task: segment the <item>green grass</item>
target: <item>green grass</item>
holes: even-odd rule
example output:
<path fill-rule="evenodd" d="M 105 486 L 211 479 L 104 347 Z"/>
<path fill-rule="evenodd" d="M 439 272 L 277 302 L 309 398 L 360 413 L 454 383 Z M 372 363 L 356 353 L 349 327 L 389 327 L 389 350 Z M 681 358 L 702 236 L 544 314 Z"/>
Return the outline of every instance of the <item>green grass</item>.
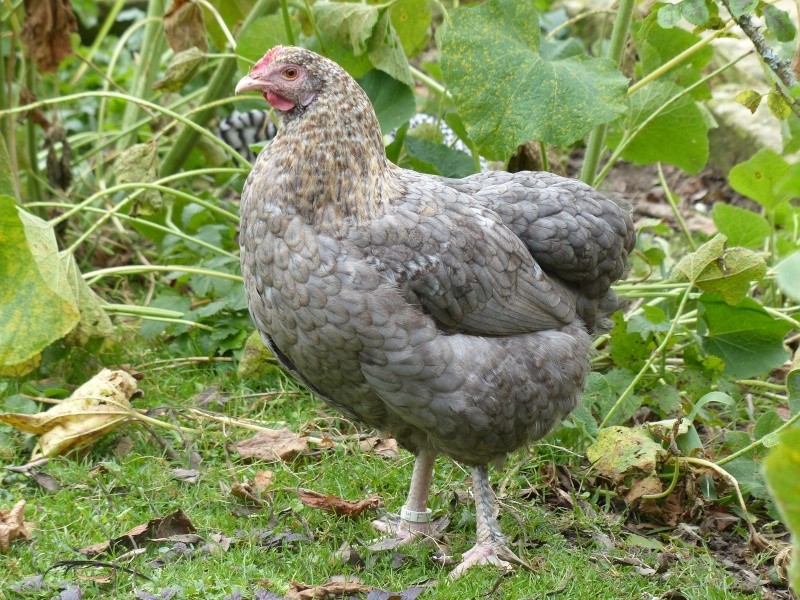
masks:
<path fill-rule="evenodd" d="M 279 595 L 285 593 L 292 580 L 319 585 L 333 575 L 355 575 L 369 585 L 398 592 L 416 584 L 431 584 L 421 597 L 427 599 L 481 598 L 497 585 L 492 598 L 652 598 L 679 589 L 687 598 L 755 598 L 735 591 L 734 577 L 704 548 L 671 539 L 670 531 L 650 538 L 654 548 L 627 545 L 626 516 L 593 505 L 593 510 L 561 508 L 519 495 L 524 488 L 548 490 L 540 478 L 550 462 L 580 465 L 581 460 L 549 445 L 510 457 L 507 469 L 518 468 L 506 487 L 502 527 L 518 543 L 515 548 L 536 567 L 533 572 L 518 572 L 499 581 L 498 572 L 490 568 L 475 569 L 455 583 L 448 579 L 450 568 L 438 566 L 430 559 L 436 548 L 417 543 L 395 551 L 371 552 L 361 545 L 377 538 L 367 515 L 353 521 L 303 506 L 294 492 L 299 486 L 357 501 L 371 494 L 381 495 L 388 509 L 397 511 L 404 500 L 413 458 L 403 450 L 396 461 L 361 452 L 353 426 L 307 395 L 284 395 L 262 403 L 240 395 L 269 388 L 296 391 L 300 388 L 280 373 L 261 384 L 239 380 L 231 363 L 142 370 L 144 397 L 134 402 L 137 407 L 171 407 L 177 416 L 198 394 L 213 385 L 232 400 L 215 409 L 231 417 L 256 419 L 266 427 L 286 426 L 297 432 L 335 439 L 336 446 L 281 464 L 246 464 L 231 450 L 231 443 L 251 436 L 253 432 L 208 421 L 180 420 L 201 431 L 184 435 L 158 430 L 160 435 L 184 458 L 172 461 L 149 432 L 132 424 L 108 436 L 80 457 L 55 458 L 43 470 L 61 483 L 60 491 L 48 494 L 25 475 L 2 472 L 0 508 L 8 508 L 20 498 L 27 501 L 26 520 L 36 524 L 32 542 L 16 541 L 7 554 L 0 555 L 0 598 L 58 598 L 57 587 L 19 595 L 11 587 L 36 574 L 42 574 L 57 561 L 83 559 L 77 549 L 118 536 L 137 525 L 181 508 L 206 540 L 213 532 L 237 539 L 228 551 L 194 553 L 171 560 L 168 541 L 148 545 L 145 553 L 119 564 L 145 574 L 150 582 L 119 571 L 113 583 L 78 580 L 75 576 L 108 573 L 91 569 L 65 572 L 61 567 L 48 572 L 45 582 L 54 585 L 64 579 L 80 585 L 84 598 L 133 598 L 136 590 L 156 594 L 168 586 L 182 589 L 181 598 L 221 598 L 237 589 L 250 599 L 262 582 Z M 452 516 L 448 531 L 453 556 L 468 549 L 474 539 L 474 507 L 455 502 L 456 493 L 468 490 L 467 472 L 461 466 L 442 458 L 437 463 L 431 506 L 435 513 Z M 231 485 L 246 478 L 252 481 L 257 470 L 274 470 L 274 478 L 262 510 L 248 516 L 236 516 L 243 503 L 228 492 Z M 66 352 L 43 385 L 77 384 L 92 375 L 97 364 L 81 351 Z M 138 342 L 123 344 L 100 359 L 104 364 L 142 364 L 170 354 L 164 347 L 156 353 L 137 350 Z M 672 557 L 665 573 L 643 576 L 631 565 L 619 564 L 614 558 L 637 557 L 650 567 L 657 563 L 657 549 Z M 309 541 L 287 542 L 282 548 L 263 548 L 259 538 L 272 529 L 307 534 Z M 188 467 L 190 449 L 202 456 L 199 481 L 194 485 L 171 478 L 171 468 Z M 345 565 L 335 555 L 342 544 L 352 544 L 367 567 Z M 122 435 L 130 438 L 134 447 L 120 456 L 114 452 Z M 12 458 L 17 465 L 26 461 L 28 455 L 21 449 Z M 396 552 L 406 556 L 401 566 L 393 565 Z M 609 552 L 601 539 L 612 539 L 616 547 Z M 500 482 L 507 472 L 493 471 L 493 481 Z M 158 557 L 167 559 L 163 567 L 151 564 Z M 115 555 L 96 558 L 113 562 Z M 121 355 L 119 347 L 133 347 Z"/>

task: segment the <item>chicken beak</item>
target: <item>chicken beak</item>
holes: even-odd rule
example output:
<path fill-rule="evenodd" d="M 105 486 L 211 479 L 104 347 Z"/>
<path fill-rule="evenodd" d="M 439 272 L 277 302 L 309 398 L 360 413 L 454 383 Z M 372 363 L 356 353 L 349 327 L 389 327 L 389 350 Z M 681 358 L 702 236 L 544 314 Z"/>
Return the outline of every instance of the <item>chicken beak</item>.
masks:
<path fill-rule="evenodd" d="M 248 75 L 240 80 L 237 84 L 235 88 L 235 93 L 240 93 L 250 91 L 264 91 L 264 82 L 253 78 Z"/>

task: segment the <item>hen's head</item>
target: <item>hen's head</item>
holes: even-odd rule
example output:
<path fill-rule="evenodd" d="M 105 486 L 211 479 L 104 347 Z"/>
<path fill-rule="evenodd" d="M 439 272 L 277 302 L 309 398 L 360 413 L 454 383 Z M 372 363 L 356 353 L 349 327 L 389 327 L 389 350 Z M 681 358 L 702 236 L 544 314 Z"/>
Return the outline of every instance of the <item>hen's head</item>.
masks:
<path fill-rule="evenodd" d="M 279 111 L 288 112 L 297 107 L 306 108 L 314 101 L 322 90 L 326 80 L 326 74 L 331 68 L 328 61 L 310 51 L 301 48 L 277 46 L 271 49 L 254 65 L 249 74 L 240 80 L 235 89 L 236 93 L 248 91 L 260 91 L 266 100 Z"/>

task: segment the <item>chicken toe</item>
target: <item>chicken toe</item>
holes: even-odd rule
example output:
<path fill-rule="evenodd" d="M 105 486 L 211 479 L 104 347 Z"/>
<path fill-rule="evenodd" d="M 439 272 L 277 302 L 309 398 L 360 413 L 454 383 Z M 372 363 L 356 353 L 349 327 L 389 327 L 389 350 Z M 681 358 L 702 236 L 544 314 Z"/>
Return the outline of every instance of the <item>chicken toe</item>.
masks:
<path fill-rule="evenodd" d="M 504 571 L 512 571 L 515 565 L 530 569 L 530 565 L 519 557 L 507 547 L 507 539 L 501 530 L 496 517 L 497 511 L 497 502 L 489 481 L 487 466 L 475 466 L 472 471 L 473 483 L 473 492 L 476 510 L 477 534 L 477 542 L 473 547 L 462 555 L 462 560 L 450 574 L 451 579 L 460 578 L 469 568 L 480 565 L 493 565 Z"/>

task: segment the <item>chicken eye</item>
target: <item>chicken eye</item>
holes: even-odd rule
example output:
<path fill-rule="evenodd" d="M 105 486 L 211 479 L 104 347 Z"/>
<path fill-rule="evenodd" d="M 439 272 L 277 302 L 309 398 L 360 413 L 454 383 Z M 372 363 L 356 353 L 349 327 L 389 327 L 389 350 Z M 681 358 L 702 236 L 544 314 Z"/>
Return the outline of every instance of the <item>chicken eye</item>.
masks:
<path fill-rule="evenodd" d="M 283 70 L 282 74 L 286 79 L 293 80 L 297 78 L 299 74 L 298 68 L 293 67 L 288 67 Z"/>

